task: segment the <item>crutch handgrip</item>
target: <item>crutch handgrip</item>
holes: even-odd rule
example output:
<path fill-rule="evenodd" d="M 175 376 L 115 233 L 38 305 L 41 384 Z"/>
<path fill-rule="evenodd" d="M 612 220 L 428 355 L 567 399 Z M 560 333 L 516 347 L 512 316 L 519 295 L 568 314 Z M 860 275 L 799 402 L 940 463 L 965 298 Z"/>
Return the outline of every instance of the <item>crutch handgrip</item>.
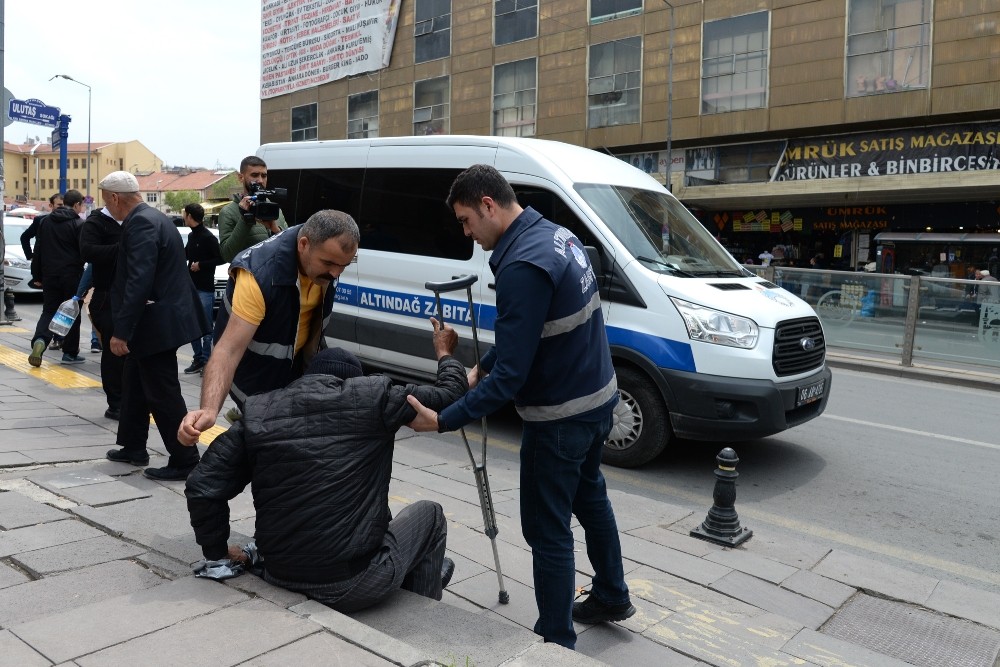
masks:
<path fill-rule="evenodd" d="M 440 293 L 454 291 L 466 288 L 477 282 L 478 276 L 474 274 L 468 274 L 453 279 L 449 281 L 437 282 L 425 282 L 425 289 Z"/>

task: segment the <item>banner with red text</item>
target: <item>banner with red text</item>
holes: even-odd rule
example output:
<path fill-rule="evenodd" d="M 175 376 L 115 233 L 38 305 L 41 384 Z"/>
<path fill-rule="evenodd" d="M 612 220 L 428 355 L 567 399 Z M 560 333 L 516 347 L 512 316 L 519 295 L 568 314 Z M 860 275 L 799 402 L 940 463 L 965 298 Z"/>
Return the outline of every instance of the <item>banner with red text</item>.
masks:
<path fill-rule="evenodd" d="M 389 65 L 401 0 L 262 0 L 261 100 L 353 75 L 378 70 Z"/>

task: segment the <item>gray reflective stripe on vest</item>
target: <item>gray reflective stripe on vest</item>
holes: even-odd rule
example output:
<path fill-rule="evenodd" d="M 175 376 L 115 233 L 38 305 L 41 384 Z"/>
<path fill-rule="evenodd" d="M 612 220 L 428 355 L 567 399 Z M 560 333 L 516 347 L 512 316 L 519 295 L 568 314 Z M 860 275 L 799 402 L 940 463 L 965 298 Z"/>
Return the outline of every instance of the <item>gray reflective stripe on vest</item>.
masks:
<path fill-rule="evenodd" d="M 241 390 L 233 383 L 230 390 L 233 395 L 237 401 L 241 404 L 245 404 L 247 397 L 246 393 Z"/>
<path fill-rule="evenodd" d="M 600 309 L 601 305 L 599 294 L 595 292 L 591 300 L 580 310 L 568 316 L 555 320 L 544 323 L 541 337 L 544 338 L 566 333 L 586 323 L 595 311 Z"/>
<path fill-rule="evenodd" d="M 526 406 L 518 407 L 517 411 L 523 420 L 534 422 L 552 421 L 571 417 L 599 407 L 608 402 L 618 391 L 616 376 L 612 376 L 611 381 L 603 388 L 589 395 L 573 399 L 559 405 L 543 406 Z"/>
<path fill-rule="evenodd" d="M 252 339 L 247 349 L 252 352 L 259 355 L 272 357 L 280 360 L 284 360 L 293 358 L 294 352 L 294 345 L 288 345 L 276 343 L 264 343 Z"/>

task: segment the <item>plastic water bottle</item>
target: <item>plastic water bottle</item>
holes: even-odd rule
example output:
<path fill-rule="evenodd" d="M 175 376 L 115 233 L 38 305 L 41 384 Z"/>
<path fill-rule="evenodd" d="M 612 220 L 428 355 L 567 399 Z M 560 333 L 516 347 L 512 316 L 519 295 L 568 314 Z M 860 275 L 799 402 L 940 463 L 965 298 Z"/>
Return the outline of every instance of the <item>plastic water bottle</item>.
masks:
<path fill-rule="evenodd" d="M 63 302 L 59 307 L 52 319 L 49 326 L 49 330 L 55 334 L 61 336 L 66 336 L 80 313 L 81 309 L 79 302 L 81 299 L 77 296 L 73 296 L 72 298 Z"/>

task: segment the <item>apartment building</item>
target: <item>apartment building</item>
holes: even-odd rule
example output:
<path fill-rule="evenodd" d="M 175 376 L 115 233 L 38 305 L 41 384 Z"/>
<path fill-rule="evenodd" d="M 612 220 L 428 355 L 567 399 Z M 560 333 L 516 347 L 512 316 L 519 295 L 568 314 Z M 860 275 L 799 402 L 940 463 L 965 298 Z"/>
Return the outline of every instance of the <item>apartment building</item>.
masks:
<path fill-rule="evenodd" d="M 349 76 L 313 77 L 309 85 L 261 100 L 261 142 L 448 133 L 528 136 L 577 144 L 617 155 L 664 182 L 737 257 L 755 257 L 764 249 L 793 265 L 823 251 L 832 265 L 850 269 L 875 258 L 879 233 L 1000 234 L 1000 5 L 994 0 L 404 0 L 388 10 L 396 30 L 387 67 Z M 990 249 L 987 242 L 957 248 L 956 275 Z M 274 12 L 296 3 L 270 2 Z M 946 245 L 935 252 L 955 255 L 956 247 Z"/>

